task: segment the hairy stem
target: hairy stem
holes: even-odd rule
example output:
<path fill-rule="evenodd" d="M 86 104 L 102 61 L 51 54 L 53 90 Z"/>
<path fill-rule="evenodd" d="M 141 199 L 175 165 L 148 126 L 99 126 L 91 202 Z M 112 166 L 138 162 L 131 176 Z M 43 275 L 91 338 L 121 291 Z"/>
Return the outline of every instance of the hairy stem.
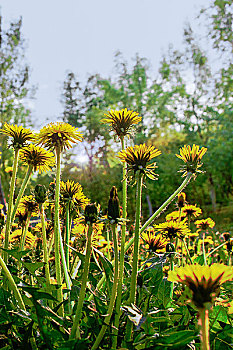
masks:
<path fill-rule="evenodd" d="M 137 181 L 136 207 L 135 222 L 134 244 L 133 261 L 131 278 L 130 289 L 129 305 L 134 304 L 135 304 L 136 300 L 137 277 L 138 269 L 139 250 L 140 232 L 140 222 L 141 210 L 141 206 L 142 186 L 143 176 L 140 172 L 136 175 L 138 176 Z M 133 324 L 129 319 L 127 321 L 126 332 L 125 339 L 128 343 L 131 339 Z"/>
<path fill-rule="evenodd" d="M 7 216 L 5 234 L 4 245 L 4 249 L 8 249 L 9 243 L 9 239 L 11 228 L 11 219 L 12 215 L 13 201 L 15 189 L 16 176 L 17 172 L 18 164 L 19 153 L 19 149 L 15 149 L 13 166 L 13 170 L 11 179 L 10 188 L 8 205 Z M 8 254 L 5 250 L 5 252 L 3 252 L 3 259 L 6 264 L 7 264 L 8 260 Z"/>
<path fill-rule="evenodd" d="M 104 324 L 103 324 L 99 334 L 98 335 L 94 344 L 91 349 L 92 350 L 97 350 L 99 347 L 99 345 L 104 336 L 108 326 L 109 326 L 114 307 L 115 302 L 117 293 L 118 277 L 118 268 L 119 270 L 118 261 L 118 244 L 116 230 L 116 224 L 114 224 L 113 226 L 112 224 L 112 229 L 114 248 L 114 261 L 115 265 L 114 270 L 114 277 L 113 282 L 112 291 L 108 308 L 107 315 L 104 320 Z"/>
<path fill-rule="evenodd" d="M 21 199 L 27 186 L 30 179 L 32 173 L 33 167 L 34 166 L 30 165 L 29 164 L 28 169 L 23 182 L 22 184 L 16 200 L 13 210 L 11 220 L 12 224 L 14 221 L 15 217 L 18 206 Z"/>
<path fill-rule="evenodd" d="M 92 234 L 92 225 L 90 224 L 88 228 L 87 239 L 86 253 L 84 265 L 84 269 L 82 278 L 82 282 L 79 296 L 78 303 L 74 320 L 73 325 L 71 330 L 70 339 L 80 338 L 79 322 L 80 322 L 82 314 L 83 303 L 85 298 L 86 288 L 88 277 L 89 272 L 90 260 L 92 248 L 91 244 L 92 242 L 91 238 Z"/>
<path fill-rule="evenodd" d="M 49 291 L 50 289 L 50 277 L 49 262 L 49 258 L 47 244 L 46 230 L 45 217 L 43 204 L 40 204 L 40 213 L 42 229 L 42 236 L 43 254 L 43 259 L 45 264 L 45 268 L 46 284 Z"/>
<path fill-rule="evenodd" d="M 121 245 L 120 254 L 119 271 L 118 286 L 116 302 L 115 311 L 115 319 L 113 333 L 114 335 L 112 348 L 116 350 L 117 344 L 117 339 L 119 326 L 120 314 L 121 301 L 122 293 L 123 277 L 124 273 L 124 269 L 125 247 L 126 226 L 126 222 L 125 221 L 122 226 L 121 233 Z M 126 219 L 127 215 L 127 176 L 126 178 L 127 172 L 127 164 L 125 161 L 123 164 L 123 171 L 122 192 L 122 210 L 123 208 L 122 217 L 124 219 Z M 124 137 L 121 138 L 121 142 L 122 150 L 125 150 Z"/>
<path fill-rule="evenodd" d="M 63 301 L 62 288 L 62 276 L 61 272 L 60 255 L 60 228 L 59 209 L 59 205 L 60 187 L 60 183 L 61 161 L 61 151 L 59 147 L 57 147 L 56 150 L 56 177 L 55 198 L 55 205 L 54 226 L 54 241 L 55 259 L 56 279 L 59 286 L 57 290 L 57 298 L 60 303 Z M 63 316 L 63 307 L 59 312 L 60 315 Z"/>
<path fill-rule="evenodd" d="M 14 294 L 16 301 L 17 299 L 18 304 L 22 310 L 26 311 L 26 309 L 21 295 L 13 278 L 4 261 L 0 255 L 0 264 L 4 273 L 4 275 L 8 281 L 11 291 L 12 289 Z"/>

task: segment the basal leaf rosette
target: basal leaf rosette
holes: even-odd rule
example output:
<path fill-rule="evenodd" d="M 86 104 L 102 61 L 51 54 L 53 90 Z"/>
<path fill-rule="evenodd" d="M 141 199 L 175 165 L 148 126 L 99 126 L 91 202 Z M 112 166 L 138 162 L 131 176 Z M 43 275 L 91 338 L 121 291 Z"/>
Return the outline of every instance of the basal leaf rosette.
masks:
<path fill-rule="evenodd" d="M 188 287 L 192 294 L 192 300 L 195 306 L 199 309 L 203 309 L 208 308 L 208 305 L 212 305 L 214 302 L 216 297 L 218 297 L 220 293 L 220 286 L 225 282 L 229 281 L 233 279 L 233 270 L 231 266 L 227 266 L 223 264 L 215 263 L 210 266 L 206 265 L 203 266 L 198 264 L 190 265 L 186 265 L 182 267 L 175 268 L 173 271 L 169 271 L 168 276 L 168 280 L 172 282 L 179 282 Z"/>

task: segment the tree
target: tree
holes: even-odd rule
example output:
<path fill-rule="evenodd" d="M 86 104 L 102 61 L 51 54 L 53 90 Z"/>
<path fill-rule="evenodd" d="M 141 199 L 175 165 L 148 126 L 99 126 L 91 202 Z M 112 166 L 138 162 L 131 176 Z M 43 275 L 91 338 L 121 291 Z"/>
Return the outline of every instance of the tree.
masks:
<path fill-rule="evenodd" d="M 0 127 L 2 127 L 5 122 L 16 124 L 20 124 L 24 126 L 30 124 L 30 110 L 26 107 L 25 98 L 29 96 L 30 92 L 33 92 L 29 84 L 29 67 L 25 62 L 24 51 L 25 53 L 25 43 L 21 33 L 22 23 L 22 19 L 12 22 L 7 30 L 2 29 L 2 17 L 0 14 L 0 91 Z M 2 153 L 1 162 L 1 171 L 2 183 L 6 194 L 8 190 L 9 179 L 8 176 L 4 170 L 6 166 L 11 165 L 9 161 L 11 158 L 11 151 L 8 149 L 5 138 L 1 138 L 0 147 Z"/>

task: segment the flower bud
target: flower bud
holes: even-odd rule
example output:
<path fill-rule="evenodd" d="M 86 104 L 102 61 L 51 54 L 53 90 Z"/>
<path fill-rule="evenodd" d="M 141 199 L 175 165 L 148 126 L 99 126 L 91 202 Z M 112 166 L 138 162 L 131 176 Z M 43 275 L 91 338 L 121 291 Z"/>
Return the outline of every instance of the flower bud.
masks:
<path fill-rule="evenodd" d="M 183 192 L 182 192 L 178 194 L 178 198 L 177 205 L 179 208 L 185 207 L 184 206 L 186 202 L 186 194 Z"/>
<path fill-rule="evenodd" d="M 87 223 L 91 223 L 91 224 L 97 221 L 97 216 L 98 212 L 96 204 L 94 203 L 95 204 L 90 204 L 86 205 L 84 214 L 85 218 L 85 222 Z"/>
<path fill-rule="evenodd" d="M 110 192 L 110 198 L 108 204 L 108 218 L 111 220 L 117 221 L 117 220 L 120 216 L 120 211 L 119 200 L 116 187 L 114 186 L 113 186 Z"/>
<path fill-rule="evenodd" d="M 44 185 L 39 184 L 35 186 L 34 193 L 36 202 L 40 204 L 44 203 L 46 199 L 46 189 Z"/>
<path fill-rule="evenodd" d="M 168 257 L 174 256 L 173 255 L 175 252 L 175 248 L 174 244 L 170 243 L 169 242 L 166 246 L 166 253 L 170 253 L 168 255 Z"/>

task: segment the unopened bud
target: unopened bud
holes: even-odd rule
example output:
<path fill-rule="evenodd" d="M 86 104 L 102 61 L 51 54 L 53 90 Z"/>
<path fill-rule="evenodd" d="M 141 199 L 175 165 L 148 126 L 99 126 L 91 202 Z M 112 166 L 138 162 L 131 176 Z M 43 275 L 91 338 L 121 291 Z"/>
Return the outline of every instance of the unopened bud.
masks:
<path fill-rule="evenodd" d="M 116 187 L 114 186 L 113 186 L 110 192 L 110 198 L 108 204 L 108 219 L 116 221 L 120 216 L 120 211 L 119 200 Z"/>
<path fill-rule="evenodd" d="M 87 223 L 91 223 L 91 224 L 97 221 L 97 216 L 98 212 L 96 204 L 94 203 L 95 204 L 90 204 L 86 205 L 84 214 L 85 218 L 85 222 Z"/>
<path fill-rule="evenodd" d="M 179 208 L 180 208 L 184 207 L 186 200 L 186 194 L 183 192 L 182 192 L 178 194 L 178 200 L 177 204 Z"/>
<path fill-rule="evenodd" d="M 35 186 L 34 193 L 36 202 L 40 204 L 44 203 L 46 200 L 46 189 L 44 185 L 39 184 Z"/>

